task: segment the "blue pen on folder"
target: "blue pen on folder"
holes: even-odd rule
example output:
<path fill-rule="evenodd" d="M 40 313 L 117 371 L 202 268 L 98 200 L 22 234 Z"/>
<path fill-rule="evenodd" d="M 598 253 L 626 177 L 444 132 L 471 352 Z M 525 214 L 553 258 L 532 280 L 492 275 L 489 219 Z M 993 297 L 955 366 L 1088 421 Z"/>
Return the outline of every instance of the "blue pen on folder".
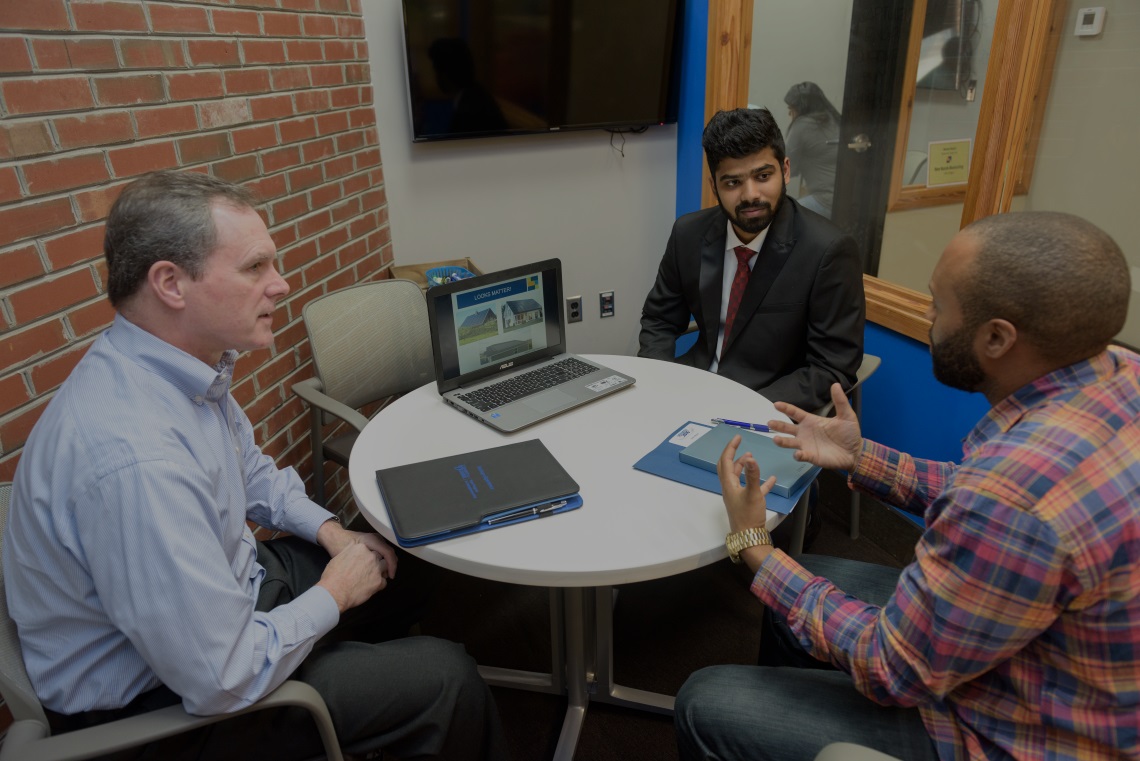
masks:
<path fill-rule="evenodd" d="M 761 432 L 770 432 L 769 426 L 763 424 L 751 423 L 726 419 L 713 418 L 710 422 L 718 424 L 723 424 L 750 430 Z"/>

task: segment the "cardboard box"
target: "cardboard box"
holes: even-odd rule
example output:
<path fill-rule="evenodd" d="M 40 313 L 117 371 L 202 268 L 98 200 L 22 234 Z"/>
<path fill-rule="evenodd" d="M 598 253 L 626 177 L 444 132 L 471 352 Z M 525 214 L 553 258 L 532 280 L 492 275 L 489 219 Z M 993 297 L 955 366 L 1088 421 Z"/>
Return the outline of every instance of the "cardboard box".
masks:
<path fill-rule="evenodd" d="M 398 266 L 392 266 L 391 271 L 393 278 L 411 280 L 417 283 L 425 293 L 429 286 L 426 276 L 428 270 L 436 267 L 455 266 L 464 268 L 476 275 L 484 274 L 473 262 L 470 258 L 459 259 Z"/>

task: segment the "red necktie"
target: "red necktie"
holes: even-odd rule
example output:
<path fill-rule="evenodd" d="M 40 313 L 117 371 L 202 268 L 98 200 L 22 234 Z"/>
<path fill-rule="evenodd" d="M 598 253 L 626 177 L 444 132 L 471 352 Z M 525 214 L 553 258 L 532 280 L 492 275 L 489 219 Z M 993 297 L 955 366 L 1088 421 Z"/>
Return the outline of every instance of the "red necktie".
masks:
<path fill-rule="evenodd" d="M 746 246 L 738 246 L 733 249 L 738 261 L 737 269 L 731 285 L 728 304 L 724 326 L 724 339 L 722 345 L 722 354 L 729 341 L 732 326 L 748 283 L 750 272 L 748 261 L 757 253 Z"/>

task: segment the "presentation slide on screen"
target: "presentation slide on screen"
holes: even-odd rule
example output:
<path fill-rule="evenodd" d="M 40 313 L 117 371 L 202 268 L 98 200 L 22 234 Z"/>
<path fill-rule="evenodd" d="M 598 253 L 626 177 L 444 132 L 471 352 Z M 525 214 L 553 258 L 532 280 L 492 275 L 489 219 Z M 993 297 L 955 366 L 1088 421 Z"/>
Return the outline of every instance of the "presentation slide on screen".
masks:
<path fill-rule="evenodd" d="M 501 364 L 526 353 L 546 347 L 546 336 L 543 289 L 540 274 L 536 272 L 510 281 L 452 294 L 460 372 L 464 374 L 494 364 Z"/>

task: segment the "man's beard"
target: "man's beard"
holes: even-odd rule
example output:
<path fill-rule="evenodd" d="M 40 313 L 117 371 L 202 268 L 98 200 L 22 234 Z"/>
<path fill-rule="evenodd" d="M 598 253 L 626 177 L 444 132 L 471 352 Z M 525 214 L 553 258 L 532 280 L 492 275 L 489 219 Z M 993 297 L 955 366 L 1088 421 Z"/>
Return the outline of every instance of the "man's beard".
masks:
<path fill-rule="evenodd" d="M 976 332 L 977 325 L 964 325 L 935 345 L 931 335 L 931 353 L 934 377 L 940 382 L 949 387 L 969 392 L 975 392 L 981 390 L 986 380 L 985 374 L 972 348 L 973 337 Z"/>
<path fill-rule="evenodd" d="M 738 204 L 733 214 L 725 210 L 734 226 L 747 233 L 758 234 L 768 227 L 783 204 L 786 197 L 786 185 L 781 175 L 781 191 L 774 208 L 766 201 Z M 755 208 L 766 209 L 768 213 L 754 218 L 742 218 L 742 211 Z M 720 202 L 719 192 L 717 193 L 718 203 Z M 723 202 L 721 208 L 724 209 Z"/>

